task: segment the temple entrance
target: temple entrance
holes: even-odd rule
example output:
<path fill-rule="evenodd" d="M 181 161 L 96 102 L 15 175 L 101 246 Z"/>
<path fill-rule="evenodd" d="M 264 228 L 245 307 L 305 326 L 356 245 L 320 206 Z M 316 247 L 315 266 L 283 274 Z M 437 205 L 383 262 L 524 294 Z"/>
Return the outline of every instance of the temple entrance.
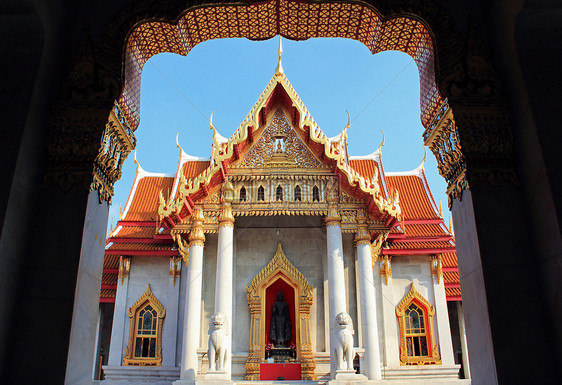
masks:
<path fill-rule="evenodd" d="M 316 366 L 312 352 L 310 320 L 310 308 L 313 302 L 312 287 L 305 278 L 291 263 L 284 254 L 280 243 L 275 255 L 266 267 L 256 276 L 247 290 L 248 303 L 251 315 L 250 332 L 250 350 L 246 364 L 246 380 L 295 380 L 316 381 L 314 370 Z"/>

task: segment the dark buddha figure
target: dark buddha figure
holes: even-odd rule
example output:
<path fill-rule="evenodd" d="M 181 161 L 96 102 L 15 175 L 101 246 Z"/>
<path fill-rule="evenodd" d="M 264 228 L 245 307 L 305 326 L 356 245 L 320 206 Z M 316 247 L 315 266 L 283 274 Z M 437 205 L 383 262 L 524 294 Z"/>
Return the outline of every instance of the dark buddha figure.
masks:
<path fill-rule="evenodd" d="M 277 295 L 277 301 L 273 303 L 269 335 L 269 339 L 274 343 L 275 347 L 286 347 L 285 342 L 292 340 L 291 326 L 292 328 L 289 312 L 289 308 L 288 303 L 284 301 L 284 296 L 281 290 Z"/>

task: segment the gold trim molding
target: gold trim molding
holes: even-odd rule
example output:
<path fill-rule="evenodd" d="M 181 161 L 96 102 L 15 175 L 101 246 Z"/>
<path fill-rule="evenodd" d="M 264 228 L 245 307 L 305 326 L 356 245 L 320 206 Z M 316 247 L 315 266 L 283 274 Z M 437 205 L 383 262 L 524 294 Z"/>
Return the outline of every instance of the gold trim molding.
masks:
<path fill-rule="evenodd" d="M 316 364 L 312 351 L 310 316 L 310 311 L 313 301 L 313 287 L 289 260 L 284 255 L 280 242 L 277 248 L 277 252 L 267 266 L 258 273 L 252 282 L 247 288 L 247 298 L 251 313 L 249 354 L 246 364 L 247 373 L 245 379 L 251 381 L 260 381 L 260 365 L 265 357 L 265 350 L 266 334 L 265 329 L 266 313 L 265 294 L 268 287 L 279 279 L 285 280 L 295 291 L 295 305 L 297 358 L 301 365 L 301 375 L 302 381 L 317 381 L 315 372 Z"/>

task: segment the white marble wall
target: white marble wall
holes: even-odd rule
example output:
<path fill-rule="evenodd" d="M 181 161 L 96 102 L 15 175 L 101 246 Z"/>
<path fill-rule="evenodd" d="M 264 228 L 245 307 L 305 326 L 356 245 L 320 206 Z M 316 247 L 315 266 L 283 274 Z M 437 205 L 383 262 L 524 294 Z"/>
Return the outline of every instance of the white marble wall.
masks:
<path fill-rule="evenodd" d="M 181 302 L 175 292 L 175 287 L 170 287 L 169 268 L 169 257 L 133 257 L 131 261 L 131 267 L 129 277 L 127 284 L 125 311 L 116 311 L 115 315 L 123 318 L 122 349 L 119 359 L 120 365 L 128 342 L 129 334 L 129 324 L 128 309 L 144 294 L 147 289 L 147 285 L 150 284 L 151 290 L 154 295 L 163 306 L 166 311 L 166 315 L 163 322 L 163 333 L 162 346 L 163 366 L 174 366 L 177 361 L 177 346 L 178 325 L 182 324 L 178 322 L 179 314 L 179 302 Z M 119 345 L 119 342 L 113 340 L 116 336 L 112 335 L 112 341 L 110 350 Z M 181 293 L 181 280 L 176 280 L 176 287 Z M 114 367 L 118 362 L 114 360 L 108 364 Z"/>

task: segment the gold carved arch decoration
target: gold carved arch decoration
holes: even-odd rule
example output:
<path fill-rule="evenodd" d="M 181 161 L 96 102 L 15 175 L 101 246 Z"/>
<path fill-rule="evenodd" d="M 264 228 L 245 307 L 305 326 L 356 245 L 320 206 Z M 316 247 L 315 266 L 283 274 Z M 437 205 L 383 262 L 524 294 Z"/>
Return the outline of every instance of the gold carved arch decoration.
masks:
<path fill-rule="evenodd" d="M 400 361 L 401 365 L 414 365 L 441 364 L 441 360 L 438 347 L 435 341 L 434 322 L 435 308 L 417 291 L 413 282 L 412 282 L 410 290 L 398 305 L 395 310 L 398 318 L 400 337 Z M 429 348 L 428 355 L 424 356 L 409 356 L 406 338 L 407 331 L 406 318 L 406 309 L 413 303 L 423 311 L 424 319 L 426 323 L 425 328 L 426 330 L 425 337 L 427 337 L 427 344 Z"/>
<path fill-rule="evenodd" d="M 250 329 L 250 343 L 248 359 L 246 363 L 246 380 L 260 380 L 260 364 L 265 356 L 265 328 L 266 323 L 265 294 L 268 287 L 279 279 L 283 279 L 295 289 L 295 311 L 297 342 L 297 355 L 300 359 L 301 369 L 301 377 L 303 381 L 316 381 L 315 369 L 316 365 L 312 351 L 312 346 L 310 320 L 310 309 L 313 303 L 313 287 L 291 262 L 284 255 L 280 242 L 275 255 L 265 268 L 257 274 L 253 281 L 247 288 L 247 298 L 251 316 Z"/>
<path fill-rule="evenodd" d="M 166 314 L 164 307 L 152 293 L 150 285 L 148 285 L 145 292 L 128 310 L 128 314 L 130 322 L 129 336 L 125 354 L 123 360 L 123 365 L 152 366 L 162 366 L 162 334 L 163 320 Z M 136 336 L 137 332 L 137 317 L 139 310 L 142 310 L 146 305 L 150 305 L 157 313 L 156 322 L 154 333 L 155 341 L 155 352 L 154 357 L 136 357 L 135 352 L 135 344 L 138 343 Z"/>
<path fill-rule="evenodd" d="M 268 0 L 260 2 L 221 4 L 200 4 L 183 11 L 172 21 L 154 21 L 139 22 L 129 34 L 125 46 L 123 75 L 124 79 L 123 90 L 118 101 L 132 127 L 136 128 L 139 123 L 140 99 L 140 82 L 142 69 L 147 60 L 155 54 L 166 52 L 186 55 L 198 44 L 211 39 L 245 37 L 252 40 L 264 40 L 279 34 L 291 40 L 304 40 L 314 37 L 336 37 L 356 40 L 363 43 L 373 54 L 388 50 L 400 51 L 410 55 L 418 67 L 420 79 L 421 120 L 426 127 L 444 101 L 436 84 L 434 45 L 431 30 L 417 17 L 404 16 L 403 10 L 392 16 L 384 16 L 367 1 L 335 1 L 331 2 L 284 0 Z M 436 15 L 435 20 L 444 21 Z"/>

